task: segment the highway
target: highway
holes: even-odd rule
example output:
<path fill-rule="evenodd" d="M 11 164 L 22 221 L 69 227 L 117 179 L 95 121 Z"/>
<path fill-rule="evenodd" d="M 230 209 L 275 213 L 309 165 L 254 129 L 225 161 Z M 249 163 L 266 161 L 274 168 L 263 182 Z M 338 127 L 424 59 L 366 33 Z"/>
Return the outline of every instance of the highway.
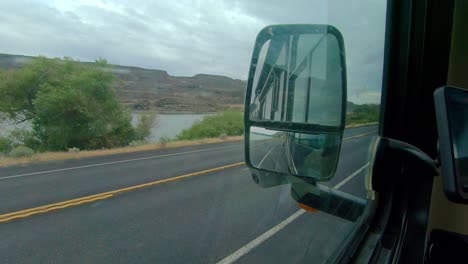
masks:
<path fill-rule="evenodd" d="M 280 263 L 323 262 L 335 253 L 356 226 L 352 222 L 320 212 L 310 213 L 299 208 L 290 195 L 290 187 L 285 185 L 264 189 L 254 183 L 244 163 L 244 152 L 243 141 L 212 144 L 120 154 L 74 160 L 46 162 L 20 166 L 0 167 L 0 263 L 239 263 Z M 337 174 L 326 185 L 365 199 L 364 179 L 369 167 L 369 145 L 376 133 L 376 126 L 346 129 Z"/>

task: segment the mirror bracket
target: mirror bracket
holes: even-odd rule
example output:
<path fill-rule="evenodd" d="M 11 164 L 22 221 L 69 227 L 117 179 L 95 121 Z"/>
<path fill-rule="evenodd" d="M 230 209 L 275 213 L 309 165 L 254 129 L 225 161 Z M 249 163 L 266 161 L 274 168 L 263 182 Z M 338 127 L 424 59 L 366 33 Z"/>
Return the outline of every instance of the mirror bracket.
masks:
<path fill-rule="evenodd" d="M 383 191 L 402 179 L 394 177 L 397 175 L 402 175 L 402 170 L 415 169 L 419 171 L 418 175 L 427 175 L 438 176 L 440 173 L 438 166 L 438 162 L 434 160 L 420 149 L 408 143 L 394 139 L 382 137 L 379 140 L 373 162 L 372 175 L 372 189 L 379 192 Z"/>

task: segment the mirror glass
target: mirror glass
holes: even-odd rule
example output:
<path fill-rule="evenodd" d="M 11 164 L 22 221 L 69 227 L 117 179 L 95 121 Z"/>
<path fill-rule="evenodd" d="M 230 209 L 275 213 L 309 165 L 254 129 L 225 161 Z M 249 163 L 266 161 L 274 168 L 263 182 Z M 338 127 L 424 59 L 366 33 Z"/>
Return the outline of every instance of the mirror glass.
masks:
<path fill-rule="evenodd" d="M 321 181 L 326 180 L 333 176 L 338 161 L 341 136 L 337 134 L 321 134 L 288 132 L 275 130 L 252 126 L 250 129 L 249 139 L 250 143 L 250 160 L 252 165 L 256 168 L 280 173 L 287 175 L 303 176 L 311 178 L 317 181 Z"/>
<path fill-rule="evenodd" d="M 329 27 L 309 25 L 310 26 L 283 27 L 279 26 L 265 29 L 266 33 L 260 34 L 257 40 L 258 52 L 254 53 L 253 64 L 254 68 L 251 86 L 250 109 L 250 119 L 254 121 L 273 121 L 291 123 L 311 124 L 338 127 L 343 125 L 343 91 L 345 87 L 344 72 L 344 62 L 341 58 L 340 46 L 336 35 L 329 32 Z M 266 40 L 262 41 L 262 35 Z"/>
<path fill-rule="evenodd" d="M 246 105 L 250 140 L 246 142 L 251 165 L 258 169 L 288 175 L 305 177 L 312 181 L 322 181 L 330 179 L 334 174 L 338 160 L 345 118 L 346 84 L 345 56 L 342 37 L 338 30 L 329 25 L 276 25 L 267 27 L 260 32 L 256 41 L 249 76 Z"/>

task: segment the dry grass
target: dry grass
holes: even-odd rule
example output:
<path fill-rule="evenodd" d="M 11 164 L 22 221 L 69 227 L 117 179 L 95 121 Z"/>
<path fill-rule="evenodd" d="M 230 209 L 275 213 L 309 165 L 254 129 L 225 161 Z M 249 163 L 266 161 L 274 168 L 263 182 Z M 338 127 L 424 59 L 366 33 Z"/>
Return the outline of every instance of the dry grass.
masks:
<path fill-rule="evenodd" d="M 244 109 L 244 104 L 229 104 L 227 105 L 228 109 L 237 110 L 243 111 Z"/>
<path fill-rule="evenodd" d="M 346 128 L 352 128 L 364 126 L 371 125 L 375 125 L 380 123 L 377 122 L 369 122 L 371 123 L 356 124 L 346 125 Z"/>
<path fill-rule="evenodd" d="M 0 157 L 0 167 L 34 162 L 56 160 L 75 159 L 99 156 L 122 153 L 128 153 L 149 150 L 195 145 L 216 143 L 234 141 L 242 140 L 244 136 L 231 136 L 222 139 L 218 138 L 201 139 L 201 140 L 174 141 L 165 143 L 149 144 L 137 146 L 131 146 L 119 148 L 98 150 L 82 151 L 76 153 L 70 152 L 53 152 L 37 153 L 31 156 L 18 158 L 4 157 Z"/>
<path fill-rule="evenodd" d="M 10 157 L 0 157 L 0 167 L 21 164 L 25 164 L 33 162 L 57 160 L 74 159 L 99 156 L 122 153 L 128 153 L 149 150 L 195 145 L 207 144 L 242 140 L 244 136 L 230 136 L 230 137 L 202 139 L 198 140 L 172 141 L 164 143 L 150 144 L 135 146 L 131 146 L 119 148 L 86 151 L 74 152 L 53 152 L 37 153 L 31 156 L 27 157 L 14 158 Z M 345 128 L 351 128 L 369 125 L 378 124 L 376 121 L 375 123 L 355 124 L 347 126 Z"/>

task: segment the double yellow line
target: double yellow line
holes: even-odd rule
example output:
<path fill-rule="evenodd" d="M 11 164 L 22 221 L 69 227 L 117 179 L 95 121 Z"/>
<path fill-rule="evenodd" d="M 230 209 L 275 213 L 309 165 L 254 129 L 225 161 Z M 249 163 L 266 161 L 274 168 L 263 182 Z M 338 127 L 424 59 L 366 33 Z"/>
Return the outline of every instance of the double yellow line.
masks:
<path fill-rule="evenodd" d="M 15 219 L 27 217 L 33 215 L 47 212 L 51 211 L 65 208 L 73 206 L 105 199 L 111 197 L 116 194 L 146 187 L 190 177 L 201 175 L 207 173 L 221 170 L 237 166 L 244 164 L 244 162 L 240 162 L 236 163 L 209 169 L 205 170 L 182 175 L 169 178 L 123 188 L 101 193 L 55 203 L 37 207 L 22 210 L 4 214 L 0 214 L 0 222 L 4 222 L 9 221 Z M 369 132 L 345 138 L 342 140 L 348 140 L 354 138 L 360 137 L 374 133 L 376 132 L 374 131 Z"/>
<path fill-rule="evenodd" d="M 377 132 L 375 131 L 371 131 L 369 132 L 368 132 L 352 136 L 350 136 L 342 139 L 344 140 L 342 141 L 351 139 L 353 138 L 356 138 L 368 135 L 375 133 Z"/>
<path fill-rule="evenodd" d="M 68 207 L 92 202 L 109 198 L 116 194 L 120 193 L 134 190 L 155 185 L 168 182 L 190 177 L 201 175 L 207 173 L 221 170 L 237 166 L 244 164 L 244 162 L 239 162 L 237 163 L 231 164 L 210 169 L 191 173 L 156 181 L 146 183 L 132 186 L 102 193 L 82 197 L 61 202 L 46 205 L 27 209 L 4 214 L 0 214 L 0 222 L 4 222 L 19 218 L 22 218 L 37 214 L 43 213 Z"/>

